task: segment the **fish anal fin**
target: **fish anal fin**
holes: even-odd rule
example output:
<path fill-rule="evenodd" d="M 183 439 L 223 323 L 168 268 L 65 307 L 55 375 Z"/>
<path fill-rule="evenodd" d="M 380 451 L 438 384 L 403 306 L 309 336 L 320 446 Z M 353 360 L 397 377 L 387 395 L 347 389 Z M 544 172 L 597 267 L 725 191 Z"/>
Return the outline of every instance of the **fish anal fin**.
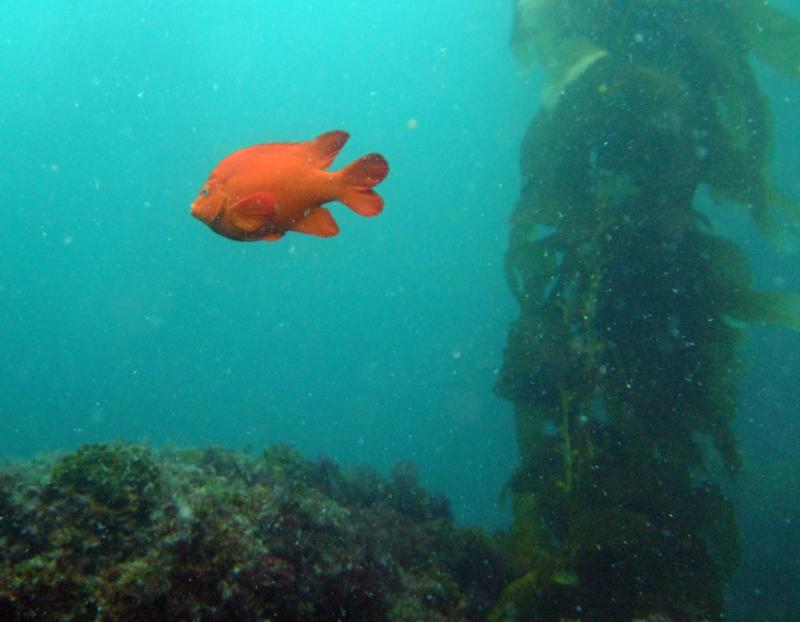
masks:
<path fill-rule="evenodd" d="M 312 209 L 310 213 L 292 225 L 292 230 L 302 233 L 319 237 L 331 237 L 336 235 L 339 230 L 338 225 L 327 208 L 319 207 Z"/>
<path fill-rule="evenodd" d="M 263 241 L 273 242 L 279 240 L 283 237 L 284 233 L 271 233 L 258 238 Z"/>
<path fill-rule="evenodd" d="M 305 144 L 307 148 L 307 160 L 310 165 L 316 168 L 325 169 L 330 165 L 349 138 L 349 134 L 341 130 L 335 130 L 320 135 Z"/>
<path fill-rule="evenodd" d="M 272 196 L 266 193 L 257 193 L 245 197 L 241 199 L 230 208 L 230 213 L 232 221 L 237 227 L 246 232 L 251 233 L 268 224 L 275 217 L 275 202 Z"/>

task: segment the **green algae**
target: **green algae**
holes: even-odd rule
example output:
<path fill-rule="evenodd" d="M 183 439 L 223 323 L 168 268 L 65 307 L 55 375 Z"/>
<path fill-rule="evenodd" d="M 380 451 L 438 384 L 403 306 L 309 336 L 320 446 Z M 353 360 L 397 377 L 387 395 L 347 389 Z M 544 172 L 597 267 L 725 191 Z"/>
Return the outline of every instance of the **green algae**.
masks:
<path fill-rule="evenodd" d="M 422 489 L 410 464 L 399 465 L 389 481 L 364 468 L 345 472 L 330 460 L 310 461 L 288 446 L 269 447 L 259 457 L 214 447 L 157 451 L 145 447 L 118 444 L 85 446 L 54 461 L 0 468 L 0 620 L 52 619 L 109 622 L 176 620 L 240 621 L 273 620 L 382 620 L 398 622 L 420 619 L 462 622 L 484 620 L 506 579 L 493 539 L 478 530 L 455 527 L 445 502 Z"/>

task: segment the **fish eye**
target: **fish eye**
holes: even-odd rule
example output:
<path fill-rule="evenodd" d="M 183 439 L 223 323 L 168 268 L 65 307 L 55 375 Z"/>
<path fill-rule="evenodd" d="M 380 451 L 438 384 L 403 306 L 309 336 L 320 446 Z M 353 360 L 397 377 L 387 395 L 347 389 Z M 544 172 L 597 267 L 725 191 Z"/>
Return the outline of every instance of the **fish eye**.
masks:
<path fill-rule="evenodd" d="M 207 187 L 203 187 L 200 192 L 200 195 L 205 197 L 209 195 L 209 190 Z"/>

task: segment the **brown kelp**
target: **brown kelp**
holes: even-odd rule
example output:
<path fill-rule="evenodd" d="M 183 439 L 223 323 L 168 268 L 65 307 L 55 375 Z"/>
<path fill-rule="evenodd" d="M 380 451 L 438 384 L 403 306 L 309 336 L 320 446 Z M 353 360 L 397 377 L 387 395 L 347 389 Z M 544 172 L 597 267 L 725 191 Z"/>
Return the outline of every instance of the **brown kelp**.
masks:
<path fill-rule="evenodd" d="M 522 192 L 512 216 L 505 274 L 522 311 L 511 327 L 496 393 L 514 403 L 521 464 L 508 485 L 515 517 L 506 545 L 514 579 L 491 617 L 496 620 L 625 620 L 661 614 L 679 620 L 720 619 L 724 608 L 723 591 L 737 564 L 738 538 L 732 507 L 713 472 L 715 458 L 733 476 L 741 463 L 731 425 L 736 406 L 740 320 L 799 326 L 797 296 L 754 291 L 746 257 L 732 241 L 717 235 L 695 204 L 699 187 L 708 187 L 714 200 L 748 207 L 763 232 L 778 241 L 797 218 L 796 204 L 775 192 L 769 179 L 770 116 L 747 56 L 751 51 L 794 77 L 800 65 L 800 25 L 759 1 L 597 0 L 590 2 L 518 0 L 511 46 L 523 65 L 541 64 L 549 80 L 541 109 L 529 127 L 521 150 Z"/>

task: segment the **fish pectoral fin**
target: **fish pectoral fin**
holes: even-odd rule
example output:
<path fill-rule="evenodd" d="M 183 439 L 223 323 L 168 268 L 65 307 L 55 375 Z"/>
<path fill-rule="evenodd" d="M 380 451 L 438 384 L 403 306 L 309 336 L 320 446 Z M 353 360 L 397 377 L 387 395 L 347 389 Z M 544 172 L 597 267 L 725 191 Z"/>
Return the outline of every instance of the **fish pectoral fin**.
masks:
<path fill-rule="evenodd" d="M 320 237 L 331 237 L 336 235 L 339 230 L 338 226 L 331 214 L 326 208 L 318 207 L 313 209 L 309 214 L 293 224 L 291 229 L 298 232 Z"/>
<path fill-rule="evenodd" d="M 241 199 L 230 208 L 230 215 L 233 222 L 237 227 L 246 232 L 251 233 L 257 230 L 267 224 L 274 219 L 275 213 L 275 202 L 272 196 L 266 193 L 258 193 Z"/>
<path fill-rule="evenodd" d="M 332 163 L 336 156 L 347 141 L 349 137 L 349 133 L 339 130 L 335 130 L 323 134 L 310 141 L 305 144 L 308 150 L 307 159 L 310 165 L 320 169 L 325 169 Z"/>

